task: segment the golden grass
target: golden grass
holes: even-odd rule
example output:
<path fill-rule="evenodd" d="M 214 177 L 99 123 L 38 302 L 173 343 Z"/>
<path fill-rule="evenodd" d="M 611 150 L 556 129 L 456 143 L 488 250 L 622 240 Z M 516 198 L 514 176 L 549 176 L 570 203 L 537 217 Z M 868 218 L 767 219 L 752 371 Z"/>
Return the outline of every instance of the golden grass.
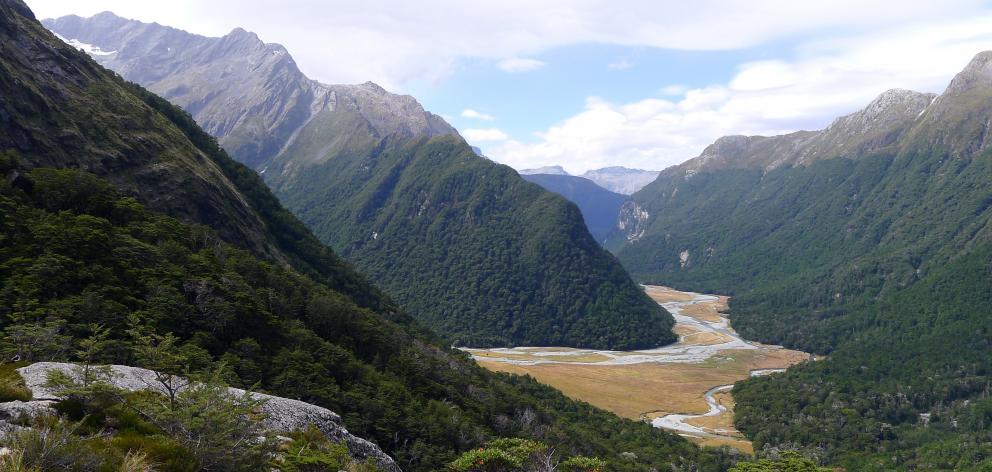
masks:
<path fill-rule="evenodd" d="M 679 302 L 685 302 L 690 301 L 695 297 L 688 293 L 677 291 L 669 287 L 657 286 L 647 286 L 645 289 L 646 294 L 651 298 L 658 303 Z"/>
<path fill-rule="evenodd" d="M 581 363 L 602 362 L 610 359 L 609 357 L 596 353 L 592 353 L 577 355 L 562 354 L 560 355 L 539 355 L 529 354 L 525 352 L 515 352 L 511 353 L 480 350 L 468 350 L 468 352 L 474 356 L 486 358 L 500 358 L 521 361 L 543 361 L 566 362 Z M 567 352 L 567 350 L 557 350 L 554 352 Z"/>
<path fill-rule="evenodd" d="M 701 363 L 644 363 L 621 365 L 542 364 L 521 366 L 493 361 L 479 360 L 480 365 L 491 370 L 531 376 L 541 382 L 561 390 L 564 394 L 631 419 L 648 419 L 675 412 L 685 414 L 702 414 L 709 410 L 704 397 L 706 391 L 716 386 L 731 384 L 749 377 L 752 370 L 783 368 L 811 359 L 809 354 L 773 346 L 761 346 L 765 349 L 743 349 L 723 350 Z M 733 430 L 733 399 L 729 392 L 721 392 L 714 396 L 729 411 L 719 416 L 692 419 L 687 422 L 707 430 Z M 728 296 L 715 301 L 695 303 L 684 308 L 682 314 L 709 323 L 719 322 L 725 319 L 720 313 L 727 310 Z M 677 324 L 672 330 L 682 337 L 682 343 L 692 345 L 711 345 L 730 341 L 728 337 L 719 333 L 705 332 L 685 324 Z M 518 350 L 514 355 L 481 351 L 469 351 L 480 357 L 503 357 L 520 360 L 540 359 L 579 362 L 600 362 L 608 357 L 597 354 L 574 356 L 534 356 Z M 751 443 L 732 432 L 728 437 L 718 438 L 688 437 L 698 444 L 706 446 L 729 446 L 753 455 Z M 658 303 L 691 301 L 695 296 L 665 287 L 648 286 L 645 292 Z M 533 348 L 540 351 L 569 351 L 569 348 Z M 617 352 L 618 356 L 643 355 L 637 352 Z"/>
<path fill-rule="evenodd" d="M 725 317 L 721 316 L 719 312 L 721 306 L 719 302 L 702 302 L 690 305 L 683 308 L 681 312 L 682 315 L 691 317 L 709 323 L 718 323 L 724 320 Z"/>
<path fill-rule="evenodd" d="M 727 446 L 741 451 L 749 455 L 753 455 L 754 453 L 753 446 L 751 442 L 745 439 L 725 438 L 696 437 L 694 436 L 684 436 L 688 439 L 701 446 L 708 447 L 716 447 Z"/>
<path fill-rule="evenodd" d="M 723 334 L 714 332 L 697 332 L 695 333 L 685 335 L 682 339 L 682 343 L 697 345 L 711 345 L 720 344 L 732 341 L 732 338 Z"/>
<path fill-rule="evenodd" d="M 692 418 L 686 421 L 688 424 L 702 428 L 710 432 L 715 432 L 715 430 L 732 431 L 736 433 L 736 429 L 733 423 L 733 414 L 734 402 L 731 392 L 719 392 L 713 395 L 717 403 L 727 408 L 727 411 L 719 415 L 707 417 Z"/>

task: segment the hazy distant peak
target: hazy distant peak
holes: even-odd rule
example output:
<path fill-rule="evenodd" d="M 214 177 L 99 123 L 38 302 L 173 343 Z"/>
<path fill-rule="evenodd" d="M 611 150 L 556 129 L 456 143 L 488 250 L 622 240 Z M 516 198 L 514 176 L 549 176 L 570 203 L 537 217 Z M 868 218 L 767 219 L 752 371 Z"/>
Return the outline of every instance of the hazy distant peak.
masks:
<path fill-rule="evenodd" d="M 559 166 L 545 166 L 543 167 L 528 169 L 519 170 L 517 174 L 524 175 L 536 175 L 540 174 L 549 175 L 570 175 L 563 167 Z"/>
<path fill-rule="evenodd" d="M 655 180 L 659 172 L 637 169 L 633 169 L 620 166 L 613 166 L 584 172 L 581 176 L 594 182 L 598 185 L 613 192 L 626 195 L 632 194 L 639 190 L 651 182 Z"/>

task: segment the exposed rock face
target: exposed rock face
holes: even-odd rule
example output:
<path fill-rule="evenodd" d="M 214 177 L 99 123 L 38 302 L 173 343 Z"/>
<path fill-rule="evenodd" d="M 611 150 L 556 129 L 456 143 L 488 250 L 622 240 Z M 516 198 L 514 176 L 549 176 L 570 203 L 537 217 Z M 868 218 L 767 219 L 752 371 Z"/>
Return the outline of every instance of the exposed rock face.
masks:
<path fill-rule="evenodd" d="M 385 471 L 399 471 L 400 469 L 390 457 L 369 441 L 352 435 L 342 426 L 340 416 L 324 408 L 301 401 L 252 392 L 252 396 L 265 402 L 261 407 L 267 417 L 263 421 L 263 427 L 274 432 L 288 432 L 305 429 L 312 424 L 316 426 L 331 440 L 346 443 L 353 458 L 357 460 L 371 460 Z M 49 372 L 55 370 L 71 375 L 76 375 L 75 365 L 66 363 L 40 362 L 18 369 L 34 399 L 29 402 L 12 402 L 0 404 L 0 417 L 15 418 L 22 413 L 33 416 L 40 413 L 51 412 L 50 405 L 58 397 L 44 386 Z M 117 387 L 128 391 L 149 390 L 165 393 L 164 389 L 155 380 L 154 374 L 151 370 L 115 364 L 112 368 L 112 383 Z M 242 395 L 246 391 L 230 387 L 231 394 Z M 4 423 L 0 421 L 0 435 L 4 430 Z"/>
<path fill-rule="evenodd" d="M 646 223 L 650 214 L 633 200 L 628 200 L 621 205 L 618 217 L 617 225 L 619 230 L 625 235 L 628 241 L 636 241 L 643 237 L 646 230 Z"/>
<path fill-rule="evenodd" d="M 653 181 L 659 173 L 658 171 L 651 171 L 621 167 L 609 167 L 585 172 L 582 176 L 594 182 L 600 186 L 614 192 L 626 195 L 631 195 Z"/>
<path fill-rule="evenodd" d="M 415 137 L 457 134 L 455 130 L 440 118 L 426 111 L 412 97 L 392 94 L 370 82 L 358 85 L 326 85 L 305 77 L 283 45 L 264 43 L 253 33 L 238 28 L 222 38 L 204 37 L 173 28 L 124 19 L 106 11 L 91 18 L 70 16 L 44 21 L 45 26 L 68 40 L 91 45 L 103 53 L 91 54 L 96 61 L 186 109 L 207 132 L 219 139 L 221 145 L 236 159 L 259 170 L 265 169 L 300 136 L 323 136 L 310 148 L 309 160 L 319 160 L 370 134 L 379 138 L 390 136 Z M 303 129 L 316 124 L 320 130 Z"/>
<path fill-rule="evenodd" d="M 896 144 L 903 135 L 914 127 L 934 101 L 937 95 L 897 89 L 884 92 L 862 110 L 837 119 L 821 131 L 800 131 L 784 135 L 770 137 L 760 136 L 728 136 L 719 138 L 697 157 L 682 164 L 662 171 L 662 175 L 689 178 L 698 173 L 706 171 L 745 168 L 755 168 L 769 171 L 775 168 L 809 164 L 817 160 L 841 157 L 853 157 L 882 151 Z"/>

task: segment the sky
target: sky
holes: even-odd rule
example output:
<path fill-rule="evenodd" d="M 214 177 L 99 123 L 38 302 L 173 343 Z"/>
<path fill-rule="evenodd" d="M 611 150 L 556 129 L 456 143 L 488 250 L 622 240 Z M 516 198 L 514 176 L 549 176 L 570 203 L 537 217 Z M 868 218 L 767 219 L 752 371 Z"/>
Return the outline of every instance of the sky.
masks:
<path fill-rule="evenodd" d="M 415 0 L 283 0 L 277 3 L 259 0 L 26 0 L 40 19 L 73 14 L 88 16 L 107 10 L 125 17 L 177 27 L 200 35 L 221 36 L 238 26 L 256 33 L 265 41 L 285 45 L 306 75 L 326 83 L 358 83 L 371 80 L 391 91 L 415 96 L 427 109 L 444 117 L 490 158 L 520 169 L 560 164 L 573 174 L 613 165 L 658 170 L 692 158 L 720 136 L 735 134 L 779 134 L 804 129 L 820 129 L 837 117 L 859 110 L 886 89 L 899 88 L 939 93 L 976 53 L 992 48 L 992 2 L 972 0 L 808 0 Z"/>

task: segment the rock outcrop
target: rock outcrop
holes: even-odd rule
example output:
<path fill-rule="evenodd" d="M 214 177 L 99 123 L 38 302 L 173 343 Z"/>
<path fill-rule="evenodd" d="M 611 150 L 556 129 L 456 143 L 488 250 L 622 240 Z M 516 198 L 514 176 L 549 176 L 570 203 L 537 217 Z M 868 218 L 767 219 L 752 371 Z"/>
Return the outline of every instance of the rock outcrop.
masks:
<path fill-rule="evenodd" d="M 342 424 L 340 416 L 325 408 L 296 400 L 253 392 L 251 396 L 264 402 L 261 408 L 266 415 L 262 423 L 264 428 L 273 432 L 288 432 L 302 430 L 314 425 L 333 441 L 346 443 L 353 458 L 360 461 L 370 460 L 386 471 L 401 471 L 396 463 L 373 443 L 350 434 Z M 68 363 L 40 362 L 18 369 L 32 395 L 33 400 L 26 402 L 17 401 L 0 404 L 0 435 L 21 428 L 7 421 L 23 415 L 32 416 L 52 412 L 51 405 L 59 396 L 44 386 L 50 371 L 60 371 L 70 375 L 76 375 L 75 365 Z M 152 390 L 165 394 L 163 387 L 155 381 L 154 372 L 140 368 L 113 364 L 111 384 L 126 391 Z M 241 396 L 246 391 L 230 387 L 230 393 Z"/>

